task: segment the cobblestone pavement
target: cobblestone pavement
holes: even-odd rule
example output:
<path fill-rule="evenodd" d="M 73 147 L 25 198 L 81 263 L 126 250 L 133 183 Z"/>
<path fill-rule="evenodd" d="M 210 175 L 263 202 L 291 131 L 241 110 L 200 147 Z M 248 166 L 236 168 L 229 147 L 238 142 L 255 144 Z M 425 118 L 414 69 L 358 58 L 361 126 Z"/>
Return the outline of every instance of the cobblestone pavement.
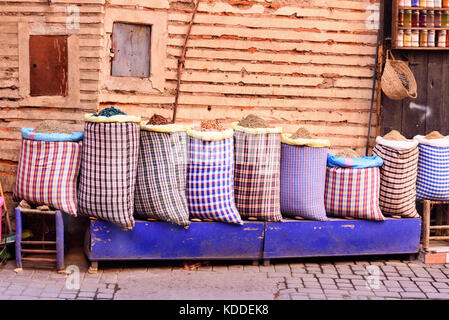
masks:
<path fill-rule="evenodd" d="M 89 299 L 189 299 L 198 300 L 217 299 L 248 300 L 271 299 L 435 299 L 449 299 L 449 265 L 426 265 L 418 260 L 389 260 L 371 259 L 367 261 L 339 260 L 289 260 L 275 261 L 267 266 L 260 265 L 256 266 L 249 262 L 223 262 L 203 263 L 195 270 L 187 270 L 180 261 L 164 262 L 138 262 L 102 263 L 97 274 L 89 274 L 84 258 L 74 262 L 80 269 L 80 288 L 72 291 L 66 287 L 68 276 L 49 270 L 24 268 L 22 272 L 14 273 L 15 263 L 11 261 L 0 268 L 0 299 Z M 368 275 L 367 268 L 372 271 Z M 375 276 L 378 271 L 377 283 Z"/>

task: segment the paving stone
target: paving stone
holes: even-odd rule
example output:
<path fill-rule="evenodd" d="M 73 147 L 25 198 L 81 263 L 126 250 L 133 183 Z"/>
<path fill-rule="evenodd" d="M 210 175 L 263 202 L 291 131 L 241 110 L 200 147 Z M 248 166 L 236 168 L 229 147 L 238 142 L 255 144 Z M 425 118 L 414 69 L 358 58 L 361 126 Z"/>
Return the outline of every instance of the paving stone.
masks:
<path fill-rule="evenodd" d="M 109 293 L 99 293 L 98 295 L 97 293 L 96 299 L 111 299 L 113 298 L 113 294 Z"/>
<path fill-rule="evenodd" d="M 382 291 L 378 290 L 374 290 L 374 294 L 379 297 L 396 297 L 400 298 L 400 294 L 396 292 Z"/>
<path fill-rule="evenodd" d="M 308 300 L 310 299 L 308 295 L 306 294 L 291 294 L 291 299 L 294 300 Z"/>
<path fill-rule="evenodd" d="M 427 297 L 430 299 L 441 299 L 448 300 L 449 298 L 449 294 L 439 293 L 427 293 Z"/>
<path fill-rule="evenodd" d="M 421 292 L 401 292 L 400 294 L 402 298 L 409 299 L 425 299 L 427 298 L 425 294 Z"/>

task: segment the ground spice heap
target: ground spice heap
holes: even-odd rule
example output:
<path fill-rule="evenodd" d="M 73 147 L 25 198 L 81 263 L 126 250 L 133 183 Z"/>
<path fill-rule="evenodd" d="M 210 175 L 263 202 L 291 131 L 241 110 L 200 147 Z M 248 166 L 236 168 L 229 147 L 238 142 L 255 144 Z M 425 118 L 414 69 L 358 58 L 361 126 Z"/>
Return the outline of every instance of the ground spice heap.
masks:
<path fill-rule="evenodd" d="M 387 140 L 398 141 L 407 141 L 407 139 L 400 133 L 396 130 L 393 130 L 388 133 L 389 134 L 384 135 L 383 139 Z"/>
<path fill-rule="evenodd" d="M 267 128 L 271 127 L 266 123 L 266 121 L 259 117 L 253 114 L 250 114 L 241 120 L 238 124 L 239 126 L 249 128 Z"/>
<path fill-rule="evenodd" d="M 425 138 L 428 139 L 442 139 L 445 137 L 442 134 L 437 131 L 432 131 L 432 132 L 426 135 Z"/>
<path fill-rule="evenodd" d="M 65 123 L 59 121 L 53 120 L 47 120 L 40 122 L 33 131 L 33 132 L 38 133 L 65 133 L 70 134 L 73 132 L 66 125 Z"/>
<path fill-rule="evenodd" d="M 352 149 L 348 148 L 342 150 L 337 153 L 336 152 L 336 156 L 340 157 L 349 158 L 359 158 L 360 156 L 357 152 Z"/>
<path fill-rule="evenodd" d="M 298 128 L 296 132 L 289 138 L 294 139 L 300 139 L 298 138 L 305 139 L 311 139 L 312 137 L 311 133 L 305 128 L 301 127 L 299 128 Z"/>
<path fill-rule="evenodd" d="M 105 108 L 96 114 L 92 115 L 96 117 L 101 116 L 109 117 L 117 115 L 125 115 L 127 114 L 118 109 L 112 106 L 111 107 Z"/>
<path fill-rule="evenodd" d="M 201 131 L 223 131 L 225 130 L 220 121 L 218 120 L 204 120 L 202 121 L 201 122 Z"/>
<path fill-rule="evenodd" d="M 154 114 L 147 123 L 147 125 L 165 125 L 170 123 L 170 121 L 166 118 L 158 114 Z"/>

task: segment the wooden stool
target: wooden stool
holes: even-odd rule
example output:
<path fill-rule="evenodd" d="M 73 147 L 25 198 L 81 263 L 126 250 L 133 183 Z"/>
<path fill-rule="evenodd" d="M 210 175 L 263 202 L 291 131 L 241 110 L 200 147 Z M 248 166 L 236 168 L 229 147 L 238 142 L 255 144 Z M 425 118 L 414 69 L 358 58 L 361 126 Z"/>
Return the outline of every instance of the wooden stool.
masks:
<path fill-rule="evenodd" d="M 448 205 L 449 203 L 448 201 L 440 201 L 426 200 L 422 200 L 423 204 L 423 240 L 422 238 L 423 249 L 428 249 L 430 240 L 449 240 L 449 235 L 441 236 L 443 235 L 434 236 L 430 236 L 430 230 L 449 230 L 449 224 L 443 225 L 430 225 L 430 219 L 432 207 L 436 205 Z M 449 223 L 449 210 L 445 210 L 446 219 L 446 223 Z"/>
<path fill-rule="evenodd" d="M 58 210 L 54 211 L 43 211 L 35 209 L 29 209 L 17 207 L 15 210 L 16 226 L 16 241 L 15 239 L 16 262 L 17 268 L 22 268 L 22 261 L 47 262 L 55 262 L 57 270 L 59 271 L 64 269 L 64 228 L 62 212 Z M 22 233 L 22 213 L 25 214 L 55 215 L 56 237 L 55 241 L 22 241 L 21 237 Z M 57 249 L 26 249 L 22 248 L 22 245 L 55 245 Z M 21 256 L 23 253 L 36 254 L 55 254 L 56 258 L 26 257 Z"/>

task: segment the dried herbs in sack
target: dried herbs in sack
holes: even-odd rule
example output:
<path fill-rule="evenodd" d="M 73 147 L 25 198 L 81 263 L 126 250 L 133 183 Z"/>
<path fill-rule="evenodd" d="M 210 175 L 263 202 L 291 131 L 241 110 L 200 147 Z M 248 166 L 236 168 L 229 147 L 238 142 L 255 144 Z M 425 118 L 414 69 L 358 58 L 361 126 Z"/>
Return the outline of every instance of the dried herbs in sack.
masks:
<path fill-rule="evenodd" d="M 108 108 L 97 114 L 85 114 L 84 139 L 78 193 L 79 214 L 95 217 L 111 222 L 127 230 L 133 229 L 134 225 L 133 213 L 134 209 L 134 196 L 139 149 L 140 117 L 124 115 L 120 110 Z"/>
<path fill-rule="evenodd" d="M 210 219 L 216 221 L 239 224 L 243 224 L 240 215 L 235 205 L 234 192 L 234 156 L 233 129 L 221 130 L 219 123 L 203 123 L 202 127 L 203 131 L 190 129 L 186 131 L 189 136 L 189 157 L 186 193 L 190 218 Z"/>
<path fill-rule="evenodd" d="M 416 183 L 419 151 L 417 145 L 417 141 L 412 140 L 408 140 L 395 130 L 394 130 L 383 137 L 376 137 L 376 145 L 373 150 L 373 155 L 377 155 L 383 159 L 383 163 L 380 169 L 380 182 L 379 205 L 381 210 L 384 215 L 397 215 L 410 218 L 420 218 L 416 208 Z"/>
<path fill-rule="evenodd" d="M 238 123 L 232 123 L 234 131 L 235 164 L 234 183 L 235 202 L 239 212 L 242 217 L 250 218 L 251 217 L 266 221 L 281 221 L 282 217 L 280 207 L 280 150 L 282 128 L 269 128 L 260 117 L 250 115 Z"/>
<path fill-rule="evenodd" d="M 416 196 L 418 200 L 422 200 L 449 201 L 449 136 L 444 136 L 437 132 L 432 132 L 425 136 L 419 135 L 415 136 L 414 140 L 418 142 L 419 153 L 417 179 L 416 192 Z"/>
<path fill-rule="evenodd" d="M 380 209 L 379 204 L 380 172 L 379 168 L 383 162 L 381 158 L 377 156 L 368 157 L 364 156 L 351 158 L 328 153 L 326 178 L 325 193 L 325 205 L 327 216 L 348 217 L 378 221 L 385 220 Z"/>
<path fill-rule="evenodd" d="M 17 201 L 24 200 L 37 205 L 47 205 L 54 208 L 75 216 L 77 215 L 77 203 L 76 199 L 77 189 L 77 182 L 81 159 L 81 141 L 83 138 L 83 132 L 74 132 L 64 127 L 62 123 L 55 121 L 44 121 L 35 128 L 21 128 L 22 139 L 22 143 L 17 171 L 16 181 L 13 198 Z"/>
<path fill-rule="evenodd" d="M 294 217 L 299 216 L 307 219 L 323 221 L 328 220 L 325 209 L 324 200 L 327 155 L 330 142 L 325 139 L 314 139 L 309 136 L 299 136 L 301 128 L 294 134 L 282 134 L 281 157 L 281 210 L 284 217 Z"/>
<path fill-rule="evenodd" d="M 146 124 L 142 122 L 140 136 L 140 148 L 137 172 L 135 195 L 135 216 L 141 218 L 153 218 L 186 227 L 190 224 L 186 195 L 186 188 L 187 166 L 188 158 L 187 153 L 188 139 L 185 126 L 174 124 Z M 152 121 L 158 123 L 165 123 L 161 121 Z"/>

